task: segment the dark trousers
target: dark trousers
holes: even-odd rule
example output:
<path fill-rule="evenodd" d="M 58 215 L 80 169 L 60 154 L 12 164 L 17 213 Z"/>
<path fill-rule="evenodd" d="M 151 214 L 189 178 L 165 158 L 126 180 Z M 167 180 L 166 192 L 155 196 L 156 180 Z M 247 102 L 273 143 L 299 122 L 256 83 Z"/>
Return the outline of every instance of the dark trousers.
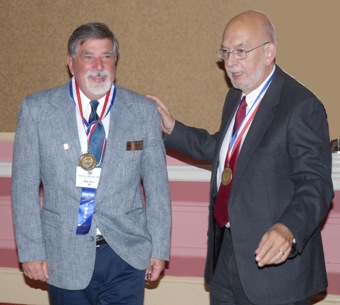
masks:
<path fill-rule="evenodd" d="M 249 301 L 242 287 L 237 268 L 232 242 L 232 238 L 229 229 L 225 228 L 223 239 L 219 256 L 213 278 L 210 284 L 210 305 L 255 305 Z M 277 304 L 274 299 L 270 304 L 273 305 L 310 305 L 312 300 L 308 299 L 299 302 L 284 304 Z"/>
<path fill-rule="evenodd" d="M 97 247 L 96 258 L 94 272 L 93 276 L 88 286 L 82 290 L 69 290 L 58 288 L 48 284 L 48 292 L 51 305 L 142 305 L 144 300 L 144 284 L 145 270 L 138 270 L 129 265 L 123 260 L 106 244 Z M 82 276 L 80 271 L 79 276 Z"/>

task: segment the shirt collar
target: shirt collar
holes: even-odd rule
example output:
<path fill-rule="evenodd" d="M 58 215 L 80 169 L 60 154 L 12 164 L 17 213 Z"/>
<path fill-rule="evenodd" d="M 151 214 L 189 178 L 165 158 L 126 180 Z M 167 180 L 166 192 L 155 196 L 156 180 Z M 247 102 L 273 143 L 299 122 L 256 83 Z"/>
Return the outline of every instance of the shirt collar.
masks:
<path fill-rule="evenodd" d="M 269 76 L 263 81 L 259 87 L 251 92 L 247 95 L 246 96 L 247 108 L 252 107 L 256 99 L 267 82 L 273 74 L 275 71 L 275 64 L 273 68 L 273 69 Z M 262 93 L 262 95 L 258 97 L 261 99 L 262 99 L 268 88 Z M 245 97 L 245 94 L 242 94 L 242 99 L 244 95 Z"/>

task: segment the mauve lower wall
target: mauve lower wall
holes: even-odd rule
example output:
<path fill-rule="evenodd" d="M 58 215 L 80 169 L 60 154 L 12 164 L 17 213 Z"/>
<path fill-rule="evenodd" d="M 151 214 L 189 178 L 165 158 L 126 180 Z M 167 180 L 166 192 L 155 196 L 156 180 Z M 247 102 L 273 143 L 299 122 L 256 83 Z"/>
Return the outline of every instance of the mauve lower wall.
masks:
<path fill-rule="evenodd" d="M 209 189 L 210 172 L 204 169 L 204 165 L 193 166 L 192 160 L 178 161 L 171 151 L 167 158 L 172 200 L 173 226 L 171 248 L 171 259 L 165 271 L 165 275 L 189 277 L 203 277 L 204 265 L 206 250 Z M 11 208 L 11 196 L 10 192 L 11 182 L 11 167 L 13 147 L 12 135 L 0 141 L 0 267 L 19 268 L 17 259 Z M 333 179 L 335 191 L 335 195 L 330 212 L 324 223 L 322 231 L 325 253 L 326 265 L 329 283 L 328 293 L 340 295 L 340 244 L 339 239 L 340 231 L 340 155 L 333 155 Z"/>

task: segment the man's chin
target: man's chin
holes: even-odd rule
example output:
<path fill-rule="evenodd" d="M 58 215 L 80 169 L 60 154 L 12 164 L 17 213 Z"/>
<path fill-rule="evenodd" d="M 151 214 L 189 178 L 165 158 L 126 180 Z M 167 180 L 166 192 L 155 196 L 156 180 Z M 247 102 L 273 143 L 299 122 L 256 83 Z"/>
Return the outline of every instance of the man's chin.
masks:
<path fill-rule="evenodd" d="M 89 86 L 88 89 L 92 94 L 96 95 L 100 96 L 98 95 L 103 95 L 107 93 L 111 87 L 111 84 L 110 86 L 108 85 L 102 85 L 98 86 L 98 85 L 96 86 Z"/>

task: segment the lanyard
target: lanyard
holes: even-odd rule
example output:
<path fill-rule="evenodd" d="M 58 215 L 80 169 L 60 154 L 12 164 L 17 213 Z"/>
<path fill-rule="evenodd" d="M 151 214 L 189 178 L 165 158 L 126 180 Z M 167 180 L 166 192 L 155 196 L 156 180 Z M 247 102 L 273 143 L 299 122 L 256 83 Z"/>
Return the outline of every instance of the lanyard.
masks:
<path fill-rule="evenodd" d="M 114 87 L 113 93 L 112 90 L 112 86 L 110 89 L 107 93 L 105 99 L 102 112 L 100 117 L 99 120 L 93 121 L 90 125 L 88 122 L 84 117 L 83 112 L 79 87 L 77 82 L 73 76 L 69 84 L 70 97 L 71 96 L 78 106 L 78 107 L 84 128 L 85 133 L 86 133 L 88 140 L 88 142 L 96 127 L 108 114 L 110 111 L 115 101 L 116 95 L 116 87 Z M 105 112 L 109 101 L 110 99 L 110 104 L 105 114 Z M 75 92 L 76 94 L 73 93 Z"/>
<path fill-rule="evenodd" d="M 259 107 L 261 103 L 262 99 L 258 99 L 262 96 L 269 86 L 273 78 L 274 74 L 272 74 L 256 98 L 255 101 L 238 128 L 232 136 L 230 142 L 229 146 L 226 160 L 227 160 L 226 164 L 228 165 L 232 156 L 235 151 L 235 148 L 239 146 L 238 145 L 242 139 L 242 138 L 249 126 L 252 122 Z M 254 110 L 251 114 L 251 111 L 254 107 Z"/>

